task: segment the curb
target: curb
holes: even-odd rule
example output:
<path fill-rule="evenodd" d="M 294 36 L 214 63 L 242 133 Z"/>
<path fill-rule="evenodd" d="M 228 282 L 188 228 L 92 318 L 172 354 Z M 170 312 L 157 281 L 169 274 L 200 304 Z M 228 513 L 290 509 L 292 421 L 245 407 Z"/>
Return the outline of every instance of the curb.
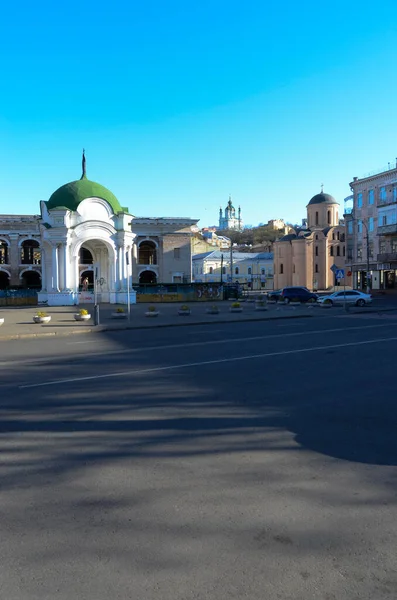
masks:
<path fill-rule="evenodd" d="M 286 319 L 290 320 L 293 319 L 312 318 L 314 314 L 307 314 L 297 315 L 293 314 L 291 315 L 280 315 L 269 318 L 248 318 L 243 320 L 229 319 L 220 321 L 210 320 L 190 323 L 186 321 L 179 323 L 165 323 L 154 325 L 127 325 L 123 327 L 103 326 L 102 325 L 66 332 L 49 332 L 22 334 L 12 334 L 4 336 L 0 336 L 0 342 L 4 341 L 52 337 L 67 337 L 75 335 L 105 332 L 120 332 L 130 330 L 149 330 L 176 327 L 188 327 L 212 324 L 216 323 L 218 325 L 234 323 L 257 322 L 265 322 Z"/>

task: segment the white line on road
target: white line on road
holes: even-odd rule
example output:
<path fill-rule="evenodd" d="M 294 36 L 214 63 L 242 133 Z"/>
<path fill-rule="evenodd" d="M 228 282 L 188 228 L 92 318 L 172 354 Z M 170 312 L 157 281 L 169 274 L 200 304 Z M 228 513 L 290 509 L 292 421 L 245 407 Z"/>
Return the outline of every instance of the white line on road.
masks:
<path fill-rule="evenodd" d="M 390 338 L 382 338 L 378 339 L 322 346 L 268 353 L 258 354 L 228 358 L 202 361 L 142 369 L 133 370 L 97 375 L 55 380 L 46 382 L 18 386 L 19 389 L 24 389 L 41 387 L 64 384 L 97 380 L 108 378 L 121 377 L 145 374 L 155 372 L 174 370 L 194 367 L 233 362 L 287 355 L 297 354 L 309 352 L 367 345 L 386 342 L 397 341 L 397 336 Z"/>
<path fill-rule="evenodd" d="M 397 326 L 397 322 L 393 323 L 386 323 L 362 326 L 346 327 L 341 327 L 329 329 L 312 330 L 271 334 L 259 336 L 224 338 L 216 340 L 160 345 L 156 345 L 147 347 L 141 346 L 133 348 L 126 348 L 119 350 L 105 350 L 98 352 L 91 352 L 88 354 L 79 354 L 74 356 L 80 359 L 91 359 L 92 357 L 139 353 L 176 349 L 198 347 L 221 344 L 229 344 L 254 341 L 294 337 L 343 332 L 376 328 Z M 59 354 L 59 355 L 34 359 L 27 358 L 23 360 L 23 365 L 44 363 L 50 361 L 60 360 L 62 361 L 70 357 L 67 355 Z M 0 362 L 0 367 L 19 367 L 19 359 Z M 94 340 L 98 346 L 98 339 Z"/>

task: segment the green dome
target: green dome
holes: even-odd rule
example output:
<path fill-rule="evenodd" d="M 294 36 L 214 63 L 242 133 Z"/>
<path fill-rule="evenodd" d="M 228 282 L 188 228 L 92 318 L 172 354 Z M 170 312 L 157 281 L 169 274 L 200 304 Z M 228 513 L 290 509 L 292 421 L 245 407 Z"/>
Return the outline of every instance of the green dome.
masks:
<path fill-rule="evenodd" d="M 96 197 L 105 200 L 111 207 L 115 214 L 122 212 L 128 212 L 128 209 L 122 207 L 113 193 L 103 186 L 95 182 L 88 180 L 84 175 L 81 179 L 66 184 L 57 189 L 51 196 L 46 205 L 49 210 L 63 207 L 76 212 L 80 203 L 87 198 Z"/>

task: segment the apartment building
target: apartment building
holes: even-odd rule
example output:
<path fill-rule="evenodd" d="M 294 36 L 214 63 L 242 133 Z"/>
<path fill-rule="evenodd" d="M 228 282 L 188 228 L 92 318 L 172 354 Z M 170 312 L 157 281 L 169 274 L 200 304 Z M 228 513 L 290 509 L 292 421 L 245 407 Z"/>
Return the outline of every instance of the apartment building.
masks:
<path fill-rule="evenodd" d="M 345 215 L 347 239 L 347 262 L 353 274 L 353 286 L 359 289 L 390 289 L 396 287 L 397 263 L 397 163 L 389 163 L 388 167 L 362 178 L 354 177 L 350 185 L 353 194 L 345 200 Z"/>

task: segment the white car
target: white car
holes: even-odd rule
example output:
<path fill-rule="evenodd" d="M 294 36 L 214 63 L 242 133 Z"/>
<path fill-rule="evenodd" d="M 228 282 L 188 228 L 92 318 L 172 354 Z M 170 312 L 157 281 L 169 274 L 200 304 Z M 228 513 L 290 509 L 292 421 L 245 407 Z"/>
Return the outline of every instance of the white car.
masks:
<path fill-rule="evenodd" d="M 372 295 L 364 293 L 357 290 L 346 290 L 346 293 L 342 290 L 326 296 L 322 296 L 318 298 L 318 303 L 322 304 L 333 305 L 338 305 L 351 304 L 358 306 L 364 306 L 372 303 Z"/>

